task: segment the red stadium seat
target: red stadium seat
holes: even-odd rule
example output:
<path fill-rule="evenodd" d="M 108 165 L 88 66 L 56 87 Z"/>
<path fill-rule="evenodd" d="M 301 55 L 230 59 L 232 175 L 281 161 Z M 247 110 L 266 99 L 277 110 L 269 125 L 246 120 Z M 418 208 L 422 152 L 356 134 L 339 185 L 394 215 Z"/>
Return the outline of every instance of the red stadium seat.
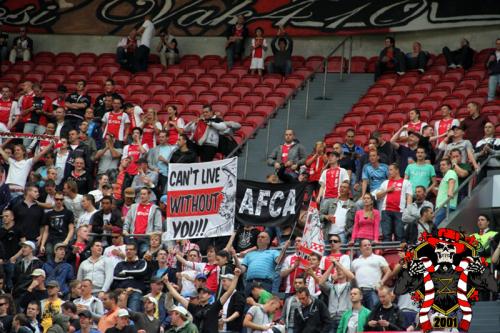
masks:
<path fill-rule="evenodd" d="M 39 63 L 54 63 L 54 59 L 55 57 L 54 53 L 50 52 L 39 52 L 33 57 L 34 62 Z"/>
<path fill-rule="evenodd" d="M 131 94 L 129 94 L 130 98 L 134 100 L 140 101 L 140 103 L 141 105 L 145 103 L 146 101 L 150 99 L 151 96 L 145 91 L 143 90 L 139 91 L 135 91 Z M 128 89 L 128 86 L 127 87 Z"/>
<path fill-rule="evenodd" d="M 224 74 L 219 78 L 218 82 L 228 83 L 231 88 L 233 86 L 240 81 L 240 79 L 238 75 L 234 74 Z"/>
<path fill-rule="evenodd" d="M 419 81 L 415 86 L 414 84 L 413 90 L 425 91 L 428 94 L 434 87 L 434 86 L 436 83 L 430 80 L 423 80 Z"/>
<path fill-rule="evenodd" d="M 292 86 L 288 84 L 282 83 L 278 85 L 275 90 L 276 93 L 284 93 L 287 99 L 293 95 L 295 90 L 293 86 Z"/>
<path fill-rule="evenodd" d="M 304 77 L 297 75 L 291 74 L 293 75 L 289 75 L 284 81 L 284 83 L 290 84 L 295 88 L 293 89 L 297 89 L 303 85 L 304 81 Z"/>
<path fill-rule="evenodd" d="M 74 64 L 76 59 L 76 58 L 75 54 L 67 52 L 63 52 L 58 54 L 55 56 L 54 62 L 56 65 L 63 64 Z"/>
<path fill-rule="evenodd" d="M 234 66 L 229 72 L 229 74 L 235 75 L 239 77 L 241 77 L 244 75 L 248 74 L 248 71 L 249 65 L 247 66 Z"/>
<path fill-rule="evenodd" d="M 398 84 L 401 84 L 408 85 L 412 86 L 418 82 L 420 78 L 410 74 L 414 74 L 412 72 L 408 72 L 398 80 Z"/>
<path fill-rule="evenodd" d="M 487 74 L 485 69 L 476 69 L 474 70 L 470 70 L 466 73 L 464 78 L 466 79 L 473 78 L 479 80 L 477 81 L 481 81 L 486 77 L 486 73 Z"/>
<path fill-rule="evenodd" d="M 387 119 L 382 125 L 380 129 L 380 131 L 387 131 L 391 133 L 393 133 L 400 129 L 402 125 L 403 122 L 402 122 L 395 120 L 391 120 Z"/>
<path fill-rule="evenodd" d="M 211 91 L 216 92 L 220 98 L 220 95 L 221 97 L 223 93 L 230 92 L 231 90 L 231 84 L 227 82 L 217 82 L 212 86 Z"/>
<path fill-rule="evenodd" d="M 201 115 L 201 113 L 205 104 L 201 102 L 195 101 L 193 101 L 187 106 L 186 110 L 187 112 L 196 113 L 197 115 Z"/>
<path fill-rule="evenodd" d="M 201 75 L 206 73 L 206 72 L 205 68 L 198 66 L 190 66 L 192 67 L 187 67 L 186 73 L 193 74 L 197 77 L 198 77 Z"/>
<path fill-rule="evenodd" d="M 207 83 L 209 87 L 210 87 L 217 82 L 217 77 L 215 74 L 209 73 L 204 73 L 206 74 L 202 74 L 198 77 L 198 81 L 196 82 Z"/>
<path fill-rule="evenodd" d="M 392 122 L 405 123 L 407 120 L 407 113 L 403 112 L 393 112 L 389 114 L 388 115 L 386 119 L 385 118 L 384 124 L 388 122 Z"/>
<path fill-rule="evenodd" d="M 242 75 L 239 82 L 242 83 L 247 83 L 251 85 L 252 87 L 261 82 L 261 77 L 257 75 L 246 74 L 248 75 Z"/>
<path fill-rule="evenodd" d="M 351 112 L 350 112 L 346 114 L 345 114 L 342 120 L 342 122 L 349 123 L 353 124 L 355 128 L 365 117 L 364 115 L 356 114 L 351 114 Z"/>
<path fill-rule="evenodd" d="M 153 81 L 153 75 L 150 73 L 139 73 L 135 75 L 134 75 L 132 79 L 133 82 L 142 83 L 143 85 L 147 85 Z"/>
<path fill-rule="evenodd" d="M 40 64 L 36 64 L 33 70 L 44 72 L 46 75 L 54 70 L 54 66 L 55 65 L 46 63 L 42 63 Z"/>
<path fill-rule="evenodd" d="M 176 80 L 174 74 L 170 73 L 159 73 L 155 78 L 154 83 L 161 83 L 165 84 L 167 87 Z"/>
<path fill-rule="evenodd" d="M 376 95 L 367 94 L 360 99 L 359 103 L 374 105 L 378 104 L 380 102 L 381 98 L 380 96 Z"/>
<path fill-rule="evenodd" d="M 197 97 L 198 97 L 200 93 L 204 92 L 209 90 L 209 84 L 205 82 L 201 82 L 197 81 L 190 86 L 189 90 L 195 93 Z"/>
<path fill-rule="evenodd" d="M 47 80 L 51 80 L 59 82 L 60 85 L 66 78 L 66 73 L 58 71 L 54 71 L 46 75 L 45 79 Z M 7 74 L 3 76 L 6 77 L 10 74 Z"/>
<path fill-rule="evenodd" d="M 407 95 L 409 92 L 413 90 L 413 87 L 410 85 L 400 82 L 399 82 L 392 88 L 391 92 L 398 92 L 404 94 L 402 95 Z"/>
<path fill-rule="evenodd" d="M 163 104 L 158 101 L 153 99 L 154 100 L 149 100 L 145 101 L 143 105 L 141 106 L 143 109 L 144 110 L 152 109 L 156 111 L 157 112 L 163 109 Z"/>
<path fill-rule="evenodd" d="M 264 96 L 266 96 L 271 93 L 273 92 L 273 88 L 270 84 L 264 83 L 260 83 L 262 84 L 258 84 L 253 88 L 253 92 L 260 93 Z"/>
<path fill-rule="evenodd" d="M 370 58 L 369 58 L 367 63 L 366 72 L 370 73 L 374 73 L 375 71 L 376 64 L 378 60 L 378 56 L 374 56 Z"/>
<path fill-rule="evenodd" d="M 117 84 L 122 86 L 126 86 L 131 80 L 131 76 L 130 73 L 122 71 L 115 73 L 112 77 L 116 85 Z M 142 83 L 134 82 L 140 84 Z"/>
<path fill-rule="evenodd" d="M 304 57 L 295 55 L 291 57 L 292 63 L 292 68 L 296 68 L 301 67 L 305 65 L 306 61 Z"/>
<path fill-rule="evenodd" d="M 177 100 L 182 102 L 186 105 L 196 100 L 196 95 L 195 93 L 188 90 L 182 90 L 178 92 L 177 91 L 175 98 Z"/>
<path fill-rule="evenodd" d="M 242 101 L 252 104 L 252 106 L 254 106 L 258 103 L 264 102 L 263 101 L 264 98 L 263 98 L 262 94 L 256 93 L 248 93 L 243 97 Z"/>
<path fill-rule="evenodd" d="M 75 66 L 71 64 L 59 64 L 61 65 L 57 65 L 57 68 L 56 66 L 55 70 L 64 72 L 67 76 L 75 70 Z"/>
<path fill-rule="evenodd" d="M 131 83 L 126 86 L 125 90 L 128 95 L 130 95 L 137 91 L 143 91 L 145 87 L 142 84 L 138 83 Z"/>
<path fill-rule="evenodd" d="M 59 85 L 56 81 L 50 81 L 44 80 L 42 84 L 43 91 L 56 91 Z M 90 90 L 90 89 L 87 83 L 87 89 Z"/>
<path fill-rule="evenodd" d="M 173 74 L 175 78 L 176 77 L 181 74 L 184 73 L 184 68 L 179 65 L 171 65 L 167 67 L 166 73 Z"/>
<path fill-rule="evenodd" d="M 449 70 L 443 75 L 442 79 L 453 80 L 457 81 L 457 82 L 462 80 L 464 76 L 464 72 L 463 69 L 452 69 L 454 70 Z"/>
<path fill-rule="evenodd" d="M 182 73 L 184 74 L 179 74 L 176 79 L 176 82 L 183 82 L 187 84 L 189 86 L 195 82 L 196 80 L 196 75 L 191 73 Z"/>
<path fill-rule="evenodd" d="M 284 93 L 280 93 L 272 92 L 273 93 L 269 93 L 266 97 L 266 101 L 269 102 L 271 102 L 275 104 L 277 108 L 281 108 L 284 104 L 285 103 L 287 98 L 285 94 Z"/>
<path fill-rule="evenodd" d="M 457 88 L 464 87 L 474 90 L 478 87 L 480 83 L 477 79 L 473 78 L 468 78 L 470 79 L 465 79 L 460 82 Z"/>
<path fill-rule="evenodd" d="M 362 123 L 368 123 L 380 125 L 384 120 L 386 116 L 386 114 L 382 112 L 379 112 L 375 111 L 368 114 L 367 114 Z"/>
<path fill-rule="evenodd" d="M 455 88 L 457 84 L 457 81 L 453 80 L 445 79 L 436 84 L 434 88 L 444 88 L 448 89 L 448 91 L 452 92 Z"/>
<path fill-rule="evenodd" d="M 381 97 L 385 96 L 389 91 L 390 89 L 391 88 L 385 85 L 375 84 L 367 91 L 367 94 L 374 95 Z"/>
<path fill-rule="evenodd" d="M 155 92 L 157 93 L 153 94 L 152 99 L 156 100 L 165 105 L 169 102 L 174 99 L 172 93 L 167 91 L 162 91 L 164 92 Z"/>
<path fill-rule="evenodd" d="M 179 101 L 173 100 L 172 100 L 167 103 L 169 105 L 171 105 L 176 107 L 179 114 L 183 112 L 185 108 L 185 104 Z"/>
<path fill-rule="evenodd" d="M 441 104 L 442 103 L 438 100 L 431 98 L 425 98 L 420 102 L 419 107 L 420 108 L 428 108 L 434 110 L 436 110 Z"/>
<path fill-rule="evenodd" d="M 109 64 L 116 64 L 116 55 L 112 55 L 108 54 L 109 55 L 104 54 L 99 56 L 96 62 L 96 65 L 101 68 L 106 65 Z"/>
<path fill-rule="evenodd" d="M 35 82 L 42 83 L 45 77 L 45 73 L 44 72 L 36 71 L 32 71 L 30 72 L 24 76 L 24 80 L 28 80 L 35 83 Z"/>
<path fill-rule="evenodd" d="M 463 100 L 460 98 L 454 96 L 450 96 L 444 99 L 443 99 L 441 104 L 447 104 L 453 109 L 455 109 L 459 107 L 463 104 Z"/>
<path fill-rule="evenodd" d="M 97 57 L 95 54 L 91 53 L 81 53 L 76 57 L 75 61 L 75 65 L 79 66 L 79 67 L 83 65 L 92 65 L 96 64 L 97 58 Z"/>
<path fill-rule="evenodd" d="M 406 100 L 402 100 L 397 106 L 396 109 L 402 111 L 409 111 L 413 109 L 416 109 L 419 103 L 413 100 L 404 99 Z"/>
<path fill-rule="evenodd" d="M 406 97 L 407 100 L 410 100 L 419 102 L 426 97 L 427 97 L 428 93 L 426 90 L 422 89 L 413 89 Z"/>
<path fill-rule="evenodd" d="M 372 104 L 360 103 L 356 103 L 352 108 L 350 113 L 353 114 L 353 113 L 357 114 L 361 114 L 365 115 L 374 109 Z"/>
<path fill-rule="evenodd" d="M 447 88 L 436 88 L 432 90 L 428 96 L 430 98 L 432 98 L 438 100 L 442 100 L 450 95 L 450 90 Z"/>
<path fill-rule="evenodd" d="M 239 94 L 234 93 L 230 92 L 225 92 L 227 93 L 223 93 L 219 100 L 227 102 L 232 106 L 235 103 L 241 100 Z"/>
<path fill-rule="evenodd" d="M 112 75 L 120 70 L 120 67 L 116 64 L 106 64 L 101 67 L 100 71 L 108 73 L 108 75 L 112 76 Z"/>
<path fill-rule="evenodd" d="M 264 115 L 256 113 L 252 113 L 246 117 L 245 120 L 245 121 L 250 122 L 255 122 L 255 123 L 257 126 L 257 128 L 261 128 L 264 127 L 267 121 L 267 117 Z"/>
<path fill-rule="evenodd" d="M 394 110 L 395 108 L 395 103 L 380 103 L 375 106 L 374 111 L 379 112 L 388 113 Z"/>
<path fill-rule="evenodd" d="M 379 125 L 368 122 L 369 123 L 362 122 L 358 127 L 356 131 L 360 133 L 356 135 L 359 139 L 359 134 L 364 133 L 362 134 L 370 135 L 378 129 Z"/>
<path fill-rule="evenodd" d="M 200 61 L 201 61 L 200 56 L 196 55 L 183 55 L 180 60 L 180 64 L 188 68 L 192 66 L 196 66 L 199 65 Z"/>
<path fill-rule="evenodd" d="M 474 94 L 473 94 L 469 96 L 468 97 L 465 102 L 465 104 L 467 104 L 473 102 L 477 103 L 480 107 L 481 106 L 487 102 L 487 98 L 486 95 Z M 500 107 L 499 105 L 497 110 L 500 114 Z"/>
<path fill-rule="evenodd" d="M 307 58 L 306 62 L 306 66 L 310 67 L 317 71 L 318 72 L 323 72 L 324 70 L 324 68 L 322 64 L 324 63 L 324 57 L 322 56 L 311 56 Z"/>
<path fill-rule="evenodd" d="M 367 62 L 368 64 L 368 59 L 364 57 L 360 56 L 353 56 L 351 59 L 351 72 L 354 73 L 362 73 L 366 72 Z"/>
<path fill-rule="evenodd" d="M 149 64 L 147 69 L 147 73 L 153 74 L 152 75 L 154 79 L 158 74 L 159 74 L 163 72 L 165 68 L 164 67 L 163 65 L 159 64 Z"/>
<path fill-rule="evenodd" d="M 344 57 L 344 60 L 342 64 L 342 57 L 338 56 L 328 57 L 328 68 L 327 70 L 329 73 L 336 72 L 344 71 L 345 69 L 345 65 L 346 65 L 347 62 Z M 341 66 L 344 66 L 344 67 L 341 68 Z"/>
<path fill-rule="evenodd" d="M 391 92 L 384 96 L 382 102 L 387 103 L 398 103 L 402 100 L 404 99 L 404 93 L 395 91 L 397 92 Z"/>
<path fill-rule="evenodd" d="M 241 101 L 242 102 L 238 102 L 234 103 L 234 104 L 230 110 L 230 112 L 234 112 L 239 114 L 245 117 L 246 116 L 251 112 L 252 112 L 253 108 L 252 104 L 247 102 Z"/>
<path fill-rule="evenodd" d="M 156 83 L 152 83 L 147 86 L 146 89 L 151 95 L 153 95 L 159 92 L 163 92 L 167 90 L 165 84 L 158 82 Z"/>
<path fill-rule="evenodd" d="M 208 70 L 209 69 L 215 66 L 217 66 L 221 64 L 222 60 L 220 56 L 216 55 L 207 55 L 203 57 L 200 64 L 201 66 Z"/>
<path fill-rule="evenodd" d="M 216 112 L 218 112 L 222 114 L 222 115 L 226 113 L 230 110 L 231 107 L 229 103 L 228 102 L 220 101 L 216 101 L 212 103 L 211 102 L 212 109 Z"/>
<path fill-rule="evenodd" d="M 465 99 L 474 92 L 472 90 L 468 88 L 456 88 L 451 95 L 452 96 L 461 97 L 459 98 Z"/>
<path fill-rule="evenodd" d="M 433 85 L 440 81 L 442 76 L 441 72 L 435 72 L 429 71 L 424 74 L 423 75 L 420 80 L 419 83 L 426 82 L 432 82 L 433 84 Z"/>
<path fill-rule="evenodd" d="M 272 116 L 274 113 L 276 108 L 274 103 L 266 102 L 260 102 L 262 103 L 257 103 L 254 107 L 255 112 L 260 112 L 266 114 L 268 118 Z"/>
<path fill-rule="evenodd" d="M 68 80 L 75 80 L 73 81 L 85 80 L 85 82 L 88 78 L 88 74 L 86 72 L 78 71 L 74 71 L 65 78 Z"/>
<path fill-rule="evenodd" d="M 208 69 L 207 70 L 208 73 L 216 75 L 217 78 L 221 77 L 222 75 L 227 74 L 227 71 L 225 67 L 223 66 L 215 66 Z"/>
<path fill-rule="evenodd" d="M 273 88 L 277 87 L 278 85 L 282 83 L 282 76 L 278 74 L 268 74 L 263 78 L 262 83 L 266 84 L 270 84 Z"/>
<path fill-rule="evenodd" d="M 212 104 L 218 100 L 219 98 L 219 96 L 217 92 L 211 91 L 207 91 L 200 93 L 198 96 L 198 100 L 204 103 L 208 104 Z"/>
<path fill-rule="evenodd" d="M 180 82 L 178 81 L 174 81 L 173 83 L 169 85 L 168 90 L 175 94 L 183 90 L 187 90 L 189 85 L 185 82 L 184 81 Z"/>
<path fill-rule="evenodd" d="M 77 67 L 79 71 L 86 72 L 89 77 L 95 72 L 98 70 L 97 66 L 93 64 L 85 64 Z"/>
<path fill-rule="evenodd" d="M 243 96 L 248 93 L 252 91 L 252 85 L 249 83 L 239 83 L 235 85 L 234 85 L 231 90 L 233 92 L 240 94 L 240 96 Z"/>

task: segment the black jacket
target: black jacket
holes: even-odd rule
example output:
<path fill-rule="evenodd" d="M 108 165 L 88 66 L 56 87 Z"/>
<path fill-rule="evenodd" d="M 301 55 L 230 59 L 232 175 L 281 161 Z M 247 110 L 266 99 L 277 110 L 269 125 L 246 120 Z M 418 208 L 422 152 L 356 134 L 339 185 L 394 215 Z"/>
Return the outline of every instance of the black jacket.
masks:
<path fill-rule="evenodd" d="M 232 321 L 227 323 L 227 331 L 235 332 L 239 332 L 241 331 L 244 318 L 244 309 L 246 304 L 246 300 L 244 296 L 241 292 L 235 292 L 232 296 L 229 302 L 227 312 L 227 317 L 230 317 L 233 313 L 237 312 L 241 313 L 239 317 Z"/>
<path fill-rule="evenodd" d="M 74 168 L 74 160 L 79 157 L 83 158 L 85 163 L 85 169 L 89 175 L 93 173 L 94 165 L 91 159 L 91 154 L 88 146 L 81 141 L 78 146 L 74 150 L 69 144 L 68 150 L 69 154 L 66 163 L 64 173 L 64 177 L 65 179 L 69 177 Z"/>
<path fill-rule="evenodd" d="M 408 224 L 406 227 L 404 235 L 402 241 L 409 244 L 416 244 L 420 235 L 419 236 L 418 229 L 418 225 L 419 221 L 418 220 L 416 221 Z M 431 222 L 431 227 L 429 231 L 434 235 L 437 235 L 437 227 L 432 223 Z M 428 224 L 426 227 L 428 228 Z"/>
<path fill-rule="evenodd" d="M 147 287 L 145 282 L 147 277 L 149 273 L 148 264 L 145 260 L 140 259 L 133 261 L 125 261 L 119 262 L 116 266 L 114 270 L 114 280 L 112 284 L 112 289 L 121 288 L 125 289 L 129 287 L 136 289 L 141 290 L 144 295 Z"/>
<path fill-rule="evenodd" d="M 490 75 L 495 75 L 500 74 L 500 60 L 497 60 L 496 55 L 496 51 L 494 51 L 489 55 L 495 57 L 495 60 L 493 61 L 489 61 L 489 58 L 486 65 L 486 66 Z"/>
<path fill-rule="evenodd" d="M 34 257 L 30 264 L 25 269 L 24 264 L 22 258 L 21 258 L 16 262 L 14 270 L 14 282 L 13 295 L 16 299 L 22 297 L 27 291 L 28 286 L 31 284 L 32 280 L 31 273 L 36 269 L 42 267 L 43 263 L 42 261 L 35 257 Z"/>
<path fill-rule="evenodd" d="M 393 304 L 391 308 L 387 309 L 384 309 L 381 304 L 378 304 L 372 311 L 369 316 L 365 325 L 365 331 L 404 331 L 406 328 L 404 324 L 404 317 L 402 313 L 399 309 L 397 305 Z M 377 321 L 381 319 L 387 320 L 389 323 L 389 327 L 385 328 L 378 326 L 374 327 L 370 327 L 368 324 L 369 321 L 373 320 Z"/>
<path fill-rule="evenodd" d="M 305 308 L 301 306 L 296 309 L 294 315 L 294 332 L 301 333 L 326 333 L 330 332 L 331 324 L 330 314 L 329 313 L 328 308 L 320 299 L 313 298 L 312 302 L 309 306 Z"/>
<path fill-rule="evenodd" d="M 103 224 L 104 226 L 103 216 L 104 214 L 102 210 L 98 210 L 92 217 L 90 223 L 92 226 L 92 232 L 98 234 L 102 234 L 103 232 Z M 123 223 L 121 217 L 121 213 L 117 210 L 112 210 L 111 215 L 110 222 L 109 220 L 110 225 L 115 226 L 122 227 Z"/>

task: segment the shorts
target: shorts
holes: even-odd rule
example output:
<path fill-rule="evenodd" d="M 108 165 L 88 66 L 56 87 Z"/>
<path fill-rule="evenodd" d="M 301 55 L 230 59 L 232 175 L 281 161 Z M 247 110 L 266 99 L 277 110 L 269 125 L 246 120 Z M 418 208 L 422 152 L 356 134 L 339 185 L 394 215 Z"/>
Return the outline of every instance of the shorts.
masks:
<path fill-rule="evenodd" d="M 250 69 L 264 69 L 264 59 L 262 58 L 252 58 L 251 60 Z"/>

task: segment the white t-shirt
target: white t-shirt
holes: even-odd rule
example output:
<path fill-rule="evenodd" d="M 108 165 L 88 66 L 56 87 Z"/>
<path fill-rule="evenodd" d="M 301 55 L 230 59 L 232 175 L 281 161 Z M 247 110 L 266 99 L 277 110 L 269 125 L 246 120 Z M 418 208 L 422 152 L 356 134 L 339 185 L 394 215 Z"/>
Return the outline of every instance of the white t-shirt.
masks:
<path fill-rule="evenodd" d="M 357 282 L 359 287 L 368 288 L 376 288 L 377 284 L 381 281 L 382 277 L 382 267 L 388 267 L 388 264 L 385 258 L 379 255 L 373 254 L 368 257 L 361 256 L 356 259 L 352 262 L 351 269 L 354 273 Z"/>
<path fill-rule="evenodd" d="M 12 158 L 8 158 L 9 165 L 9 169 L 7 177 L 5 181 L 6 184 L 11 184 L 16 185 L 23 188 L 25 187 L 28 176 L 33 165 L 33 159 L 31 158 L 18 161 Z"/>
<path fill-rule="evenodd" d="M 57 171 L 56 184 L 59 185 L 64 177 L 64 173 L 67 159 L 69 155 L 69 154 L 68 150 L 64 155 L 60 155 L 60 152 L 57 153 L 56 156 L 55 166 Z"/>
<path fill-rule="evenodd" d="M 144 28 L 144 32 L 142 34 L 140 41 L 140 45 L 143 45 L 149 48 L 151 47 L 151 43 L 153 36 L 155 30 L 154 25 L 150 20 L 146 20 L 143 24 L 142 27 Z"/>
<path fill-rule="evenodd" d="M 329 232 L 330 235 L 344 233 L 345 231 L 346 219 L 346 215 L 348 210 L 347 205 L 347 199 L 346 201 L 342 201 L 338 200 L 337 207 L 334 215 L 335 217 L 335 223 L 330 223 L 330 227 Z"/>
<path fill-rule="evenodd" d="M 107 258 L 110 263 L 111 263 L 114 268 L 119 262 L 123 261 L 122 257 L 116 256 L 111 252 L 116 249 L 117 249 L 124 253 L 126 252 L 126 244 L 123 244 L 119 246 L 111 245 L 107 247 L 106 248 L 103 253 L 103 256 Z"/>
<path fill-rule="evenodd" d="M 84 211 L 81 204 L 82 202 L 83 197 L 81 194 L 77 194 L 75 198 L 73 199 L 70 198 L 66 196 L 64 198 L 64 204 L 67 209 L 73 212 L 75 219 L 77 219 L 78 220 L 80 216 L 84 213 Z"/>
<path fill-rule="evenodd" d="M 85 212 L 81 215 L 80 216 L 77 221 L 76 228 L 77 230 L 80 226 L 85 225 L 89 225 L 90 223 L 91 217 L 98 211 L 96 210 L 95 210 L 91 212 L 83 211 Z"/>
<path fill-rule="evenodd" d="M 406 201 L 407 195 L 412 195 L 413 193 L 411 183 L 407 180 L 402 178 L 398 180 L 391 180 L 393 179 L 386 180 L 382 183 L 378 191 L 384 191 L 388 188 L 394 185 L 395 187 L 394 191 L 386 194 L 382 199 L 380 207 L 381 210 L 386 210 L 391 211 L 402 212 L 406 207 Z"/>
<path fill-rule="evenodd" d="M 359 312 L 359 310 L 352 310 L 352 314 L 348 321 L 347 326 L 347 332 L 345 333 L 356 333 L 358 328 Z"/>
<path fill-rule="evenodd" d="M 181 293 L 183 297 L 188 297 L 192 295 L 196 290 L 196 289 L 193 282 L 195 278 L 195 277 L 200 273 L 195 270 L 185 270 L 181 272 L 182 277 L 183 277 L 181 281 L 182 292 Z M 188 279 L 184 277 L 188 277 L 190 279 Z"/>

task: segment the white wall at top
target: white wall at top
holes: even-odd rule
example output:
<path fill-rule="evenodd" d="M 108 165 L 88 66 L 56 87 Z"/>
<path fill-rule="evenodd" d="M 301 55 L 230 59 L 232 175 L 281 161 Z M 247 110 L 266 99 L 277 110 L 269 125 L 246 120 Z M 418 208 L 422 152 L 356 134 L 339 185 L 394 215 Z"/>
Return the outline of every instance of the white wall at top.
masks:
<path fill-rule="evenodd" d="M 406 52 L 411 50 L 412 41 L 420 41 L 426 51 L 436 54 L 441 53 L 442 47 L 448 45 L 452 50 L 458 47 L 460 39 L 464 37 L 470 41 L 472 47 L 477 50 L 493 47 L 495 43 L 495 39 L 500 37 L 500 25 L 492 26 L 449 29 L 429 30 L 392 34 L 396 39 L 397 46 Z M 48 51 L 56 53 L 61 52 L 93 52 L 98 54 L 108 52 L 115 52 L 117 42 L 121 37 L 116 36 L 56 35 L 33 34 L 35 52 Z M 179 47 L 181 54 L 197 54 L 201 55 L 214 54 L 224 55 L 225 37 L 178 37 Z M 316 55 L 326 55 L 345 37 L 339 36 L 326 37 L 294 38 L 294 55 L 301 55 L 305 57 Z M 383 46 L 384 35 L 360 35 L 353 38 L 353 55 L 361 55 L 366 56 L 377 55 Z M 154 45 L 158 42 L 155 38 Z M 346 48 L 346 57 L 348 51 Z"/>

